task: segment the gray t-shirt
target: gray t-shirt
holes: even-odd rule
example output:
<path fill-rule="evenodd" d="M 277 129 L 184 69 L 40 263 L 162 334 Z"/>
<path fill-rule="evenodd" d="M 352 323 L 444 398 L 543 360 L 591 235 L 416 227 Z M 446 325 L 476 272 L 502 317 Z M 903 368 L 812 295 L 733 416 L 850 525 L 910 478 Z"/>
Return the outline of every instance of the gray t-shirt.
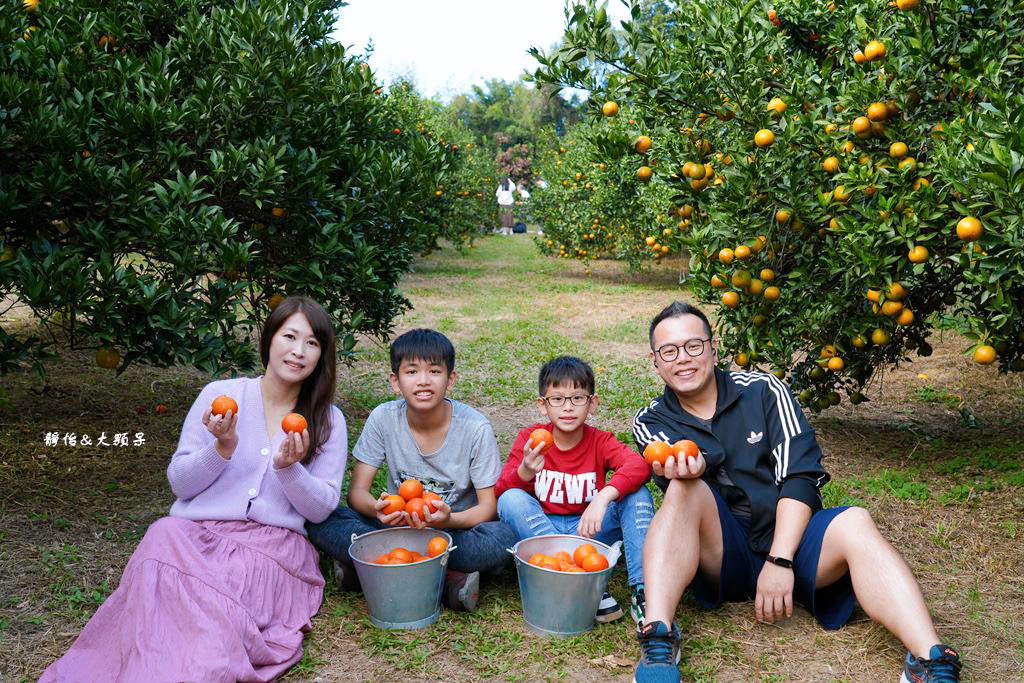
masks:
<path fill-rule="evenodd" d="M 397 493 L 400 482 L 412 477 L 423 483 L 425 491 L 435 491 L 455 512 L 467 509 L 477 503 L 475 490 L 495 486 L 500 474 L 501 460 L 493 430 L 487 418 L 463 403 L 448 399 L 452 406 L 451 424 L 444 442 L 436 452 L 427 454 L 421 452 L 410 430 L 407 418 L 407 403 L 403 398 L 378 405 L 371 413 L 366 422 L 352 453 L 356 460 L 378 468 L 386 463 L 388 470 L 387 491 Z"/>

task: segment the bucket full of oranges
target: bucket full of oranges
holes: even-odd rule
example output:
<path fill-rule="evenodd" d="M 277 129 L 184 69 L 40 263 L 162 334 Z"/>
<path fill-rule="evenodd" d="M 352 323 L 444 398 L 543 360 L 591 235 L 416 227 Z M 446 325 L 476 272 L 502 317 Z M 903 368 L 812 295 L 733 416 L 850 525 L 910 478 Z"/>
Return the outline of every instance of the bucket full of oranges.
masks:
<path fill-rule="evenodd" d="M 449 554 L 453 549 L 451 536 L 444 531 L 430 528 L 395 527 L 353 536 L 349 551 L 368 605 L 372 623 L 380 629 L 415 629 L 427 626 L 437 620 L 440 612 L 440 600 Z"/>
<path fill-rule="evenodd" d="M 537 634 L 561 637 L 575 636 L 592 629 L 599 601 L 606 588 L 609 576 L 620 556 L 620 542 L 609 546 L 581 536 L 569 535 L 546 535 L 521 540 L 511 549 L 517 570 L 524 620 L 528 628 Z"/>

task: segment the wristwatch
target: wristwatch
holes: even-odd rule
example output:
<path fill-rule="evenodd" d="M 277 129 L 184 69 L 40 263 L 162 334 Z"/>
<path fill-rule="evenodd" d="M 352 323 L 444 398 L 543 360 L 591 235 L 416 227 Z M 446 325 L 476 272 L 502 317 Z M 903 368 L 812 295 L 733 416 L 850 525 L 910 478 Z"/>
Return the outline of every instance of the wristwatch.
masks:
<path fill-rule="evenodd" d="M 793 569 L 793 561 L 789 559 L 774 556 L 769 554 L 765 559 L 766 561 L 781 567 L 789 569 Z"/>

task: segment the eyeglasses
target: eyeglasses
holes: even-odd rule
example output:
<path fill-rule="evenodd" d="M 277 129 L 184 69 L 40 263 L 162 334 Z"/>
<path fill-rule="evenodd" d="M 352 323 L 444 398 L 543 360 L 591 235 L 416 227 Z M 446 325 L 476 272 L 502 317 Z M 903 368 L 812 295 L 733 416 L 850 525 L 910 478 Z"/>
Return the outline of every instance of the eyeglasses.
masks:
<path fill-rule="evenodd" d="M 570 401 L 573 406 L 583 406 L 589 403 L 592 399 L 592 395 L 574 395 L 570 397 L 556 395 L 558 396 L 544 397 L 540 398 L 551 407 L 557 408 L 563 406 L 567 400 Z"/>
<path fill-rule="evenodd" d="M 704 353 L 705 344 L 711 341 L 709 337 L 708 339 L 692 339 L 685 342 L 681 346 L 671 343 L 663 345 L 656 350 L 657 355 L 665 362 L 672 362 L 678 358 L 680 347 L 684 350 L 689 357 L 698 357 Z"/>

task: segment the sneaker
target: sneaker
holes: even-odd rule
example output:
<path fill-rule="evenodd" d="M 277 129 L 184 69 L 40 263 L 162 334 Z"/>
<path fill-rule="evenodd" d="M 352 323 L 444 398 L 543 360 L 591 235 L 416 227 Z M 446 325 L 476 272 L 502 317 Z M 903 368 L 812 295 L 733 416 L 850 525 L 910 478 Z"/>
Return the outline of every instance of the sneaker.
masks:
<path fill-rule="evenodd" d="M 958 653 L 951 647 L 947 645 L 933 645 L 930 651 L 928 659 L 920 659 L 907 652 L 903 673 L 899 683 L 958 683 L 960 679 L 959 675 L 962 665 Z"/>
<path fill-rule="evenodd" d="M 671 630 L 661 621 L 647 624 L 637 630 L 642 649 L 642 657 L 634 674 L 633 683 L 679 683 L 681 679 L 678 664 L 680 660 L 680 651 L 679 646 L 680 632 L 674 623 Z"/>
<path fill-rule="evenodd" d="M 637 584 L 631 588 L 630 608 L 629 612 L 632 619 L 639 627 L 644 618 L 646 604 L 644 584 Z"/>
<path fill-rule="evenodd" d="M 623 616 L 623 611 L 617 601 L 608 592 L 604 592 L 596 611 L 595 620 L 600 623 L 608 623 L 617 620 Z"/>
<path fill-rule="evenodd" d="M 352 565 L 347 565 L 338 560 L 334 560 L 334 574 L 336 585 L 340 590 L 348 592 L 357 592 L 361 590 L 360 583 L 355 569 Z"/>
<path fill-rule="evenodd" d="M 443 588 L 443 601 L 446 607 L 454 611 L 474 612 L 477 608 L 479 599 L 479 586 L 480 576 L 479 572 L 464 573 L 452 570 L 447 570 Z"/>

